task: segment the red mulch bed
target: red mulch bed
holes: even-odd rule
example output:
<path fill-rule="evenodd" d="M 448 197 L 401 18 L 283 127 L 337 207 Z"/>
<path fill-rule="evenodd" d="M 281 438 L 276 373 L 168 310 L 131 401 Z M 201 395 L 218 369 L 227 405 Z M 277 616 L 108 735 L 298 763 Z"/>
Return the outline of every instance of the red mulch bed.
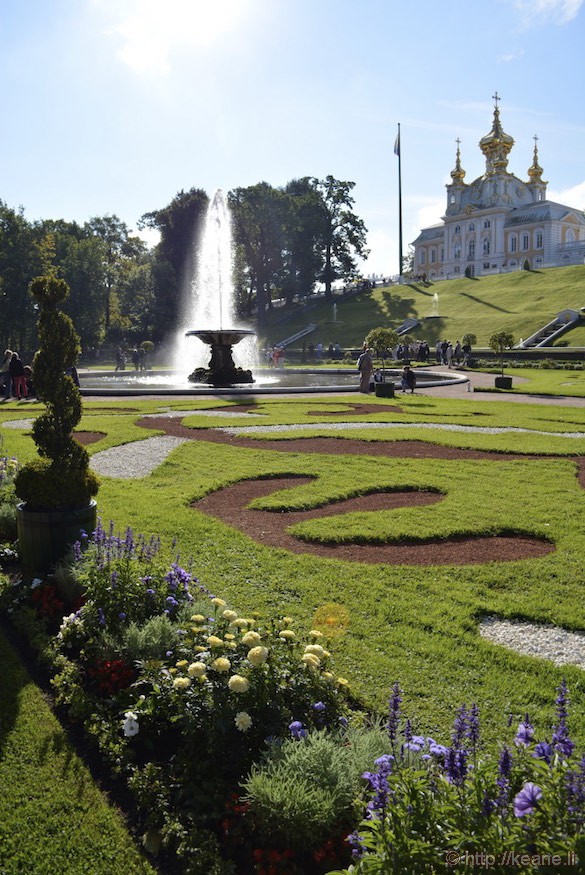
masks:
<path fill-rule="evenodd" d="M 293 552 L 358 562 L 414 565 L 481 564 L 492 561 L 509 561 L 539 557 L 554 551 L 554 545 L 548 541 L 521 536 L 482 536 L 438 541 L 379 545 L 351 543 L 338 545 L 303 541 L 287 533 L 288 527 L 302 520 L 359 510 L 372 511 L 383 509 L 429 504 L 441 500 L 441 496 L 425 491 L 376 493 L 334 503 L 313 510 L 277 512 L 254 510 L 247 507 L 253 499 L 279 489 L 289 488 L 307 480 L 296 478 L 275 478 L 242 481 L 214 492 L 195 503 L 193 507 L 211 515 L 238 529 L 259 543 Z M 137 425 L 159 430 L 171 435 L 241 447 L 276 450 L 281 452 L 334 453 L 395 457 L 451 459 L 488 459 L 496 462 L 539 457 L 454 448 L 417 441 L 376 442 L 341 438 L 303 438 L 287 440 L 256 440 L 250 437 L 229 435 L 217 429 L 195 429 L 184 427 L 178 419 L 163 416 L 138 420 Z M 585 466 L 580 458 L 580 482 L 585 486 Z M 368 405 L 355 405 L 362 413 L 370 412 Z M 250 410 L 247 404 L 225 409 Z"/>

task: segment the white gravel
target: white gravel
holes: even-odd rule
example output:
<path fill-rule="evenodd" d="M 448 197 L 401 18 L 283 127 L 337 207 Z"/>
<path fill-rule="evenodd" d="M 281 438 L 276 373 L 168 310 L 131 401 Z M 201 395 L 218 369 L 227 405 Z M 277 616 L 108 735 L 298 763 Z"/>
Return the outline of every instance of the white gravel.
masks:
<path fill-rule="evenodd" d="M 239 411 L 231 411 L 207 409 L 194 409 L 192 410 L 166 410 L 162 412 L 144 415 L 143 419 L 154 418 L 159 418 L 162 416 L 172 418 L 182 418 L 193 415 L 226 418 L 264 418 L 265 415 L 257 413 L 251 413 Z"/>
<path fill-rule="evenodd" d="M 492 642 L 508 648 L 523 655 L 547 659 L 559 666 L 570 664 L 585 670 L 585 632 L 572 632 L 553 625 L 535 624 L 524 622 L 502 620 L 490 615 L 482 620 L 479 630 L 482 637 Z"/>
<path fill-rule="evenodd" d="M 163 462 L 174 449 L 189 439 L 185 438 L 164 435 L 153 437 L 112 448 L 96 453 L 91 457 L 90 466 L 92 470 L 101 475 L 115 478 L 128 479 L 143 477 L 149 475 L 157 466 Z"/>
<path fill-rule="evenodd" d="M 34 421 L 33 417 L 28 419 L 13 420 L 5 421 L 2 425 L 3 427 L 13 429 L 30 429 L 32 426 Z"/>
<path fill-rule="evenodd" d="M 555 432 L 513 427 L 490 427 L 468 426 L 447 423 L 411 422 L 407 423 L 385 422 L 326 422 L 313 425 L 305 424 L 239 426 L 222 427 L 221 430 L 234 436 L 248 434 L 260 434 L 274 432 L 287 432 L 291 431 L 316 430 L 323 431 L 377 429 L 406 429 L 413 428 L 431 430 L 440 430 L 464 433 L 493 434 L 523 433 L 553 437 L 570 438 L 585 438 L 585 432 Z"/>

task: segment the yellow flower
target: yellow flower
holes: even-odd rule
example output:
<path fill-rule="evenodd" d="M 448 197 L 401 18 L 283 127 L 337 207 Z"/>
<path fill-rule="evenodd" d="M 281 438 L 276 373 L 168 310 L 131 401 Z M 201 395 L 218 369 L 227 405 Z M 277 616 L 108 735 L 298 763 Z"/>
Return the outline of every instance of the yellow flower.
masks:
<path fill-rule="evenodd" d="M 230 623 L 230 627 L 241 629 L 247 628 L 249 624 L 249 621 L 243 618 L 236 618 Z"/>
<path fill-rule="evenodd" d="M 184 690 L 188 688 L 191 684 L 191 680 L 187 677 L 176 677 L 173 682 L 173 687 L 178 690 Z"/>
<path fill-rule="evenodd" d="M 337 679 L 337 683 L 341 686 L 349 686 L 349 681 L 346 679 L 342 677 L 338 677 Z"/>
<path fill-rule="evenodd" d="M 296 639 L 296 635 L 291 629 L 285 629 L 279 632 L 279 637 L 287 641 L 293 641 Z"/>
<path fill-rule="evenodd" d="M 204 623 L 206 618 L 202 615 L 201 614 L 198 614 L 191 616 L 191 622 L 200 623 Z"/>
<path fill-rule="evenodd" d="M 243 635 L 242 640 L 243 644 L 250 647 L 258 645 L 262 641 L 260 634 L 255 631 L 248 631 Z"/>
<path fill-rule="evenodd" d="M 236 619 L 238 615 L 236 611 L 230 610 L 224 610 L 222 613 L 222 617 L 229 621 Z"/>
<path fill-rule="evenodd" d="M 309 632 L 309 636 L 316 639 L 324 637 L 322 632 L 314 629 Z"/>
<path fill-rule="evenodd" d="M 230 633 L 226 633 L 223 638 L 227 641 L 232 641 L 236 638 L 235 637 L 234 635 Z"/>
<path fill-rule="evenodd" d="M 176 662 L 177 669 L 178 668 L 183 668 L 187 666 L 188 664 L 188 660 L 183 659 Z"/>
<path fill-rule="evenodd" d="M 223 646 L 224 644 L 223 640 L 216 636 L 212 635 L 207 638 L 207 642 L 211 648 L 218 648 Z"/>
<path fill-rule="evenodd" d="M 302 656 L 301 661 L 309 668 L 315 669 L 319 667 L 321 663 L 320 659 L 315 655 L 311 653 L 306 653 Z"/>
<path fill-rule="evenodd" d="M 203 626 L 204 627 L 198 626 L 195 626 L 191 627 L 191 632 L 194 634 L 199 634 L 207 631 L 207 627 Z"/>
<path fill-rule="evenodd" d="M 231 667 L 231 663 L 227 658 L 223 657 L 219 657 L 211 663 L 210 668 L 218 672 L 223 673 L 229 671 Z"/>
<path fill-rule="evenodd" d="M 213 604 L 217 607 L 226 607 L 226 603 L 223 599 L 219 598 L 216 597 L 211 600 L 212 604 Z"/>
<path fill-rule="evenodd" d="M 316 644 L 310 644 L 305 647 L 305 654 L 312 654 L 317 657 L 322 658 L 325 656 L 325 652 L 324 648 L 320 645 Z"/>
<path fill-rule="evenodd" d="M 175 667 L 171 667 L 170 669 L 169 667 L 169 674 L 175 674 L 177 673 L 177 669 Z"/>
<path fill-rule="evenodd" d="M 242 711 L 237 713 L 234 719 L 235 724 L 238 730 L 244 732 L 248 731 L 252 724 L 252 719 L 247 712 Z"/>
<path fill-rule="evenodd" d="M 322 673 L 321 677 L 325 680 L 329 682 L 331 682 L 335 680 L 334 676 L 331 672 L 327 671 L 326 671 Z"/>
<path fill-rule="evenodd" d="M 267 661 L 269 651 L 267 647 L 258 646 L 253 648 L 248 652 L 247 657 L 249 661 L 253 666 L 257 667 L 261 665 Z"/>
<path fill-rule="evenodd" d="M 195 652 L 201 653 L 206 651 L 206 647 L 205 647 L 201 645 L 198 645 L 194 648 Z"/>
<path fill-rule="evenodd" d="M 236 674 L 231 676 L 228 682 L 228 687 L 231 692 L 238 693 L 244 693 L 248 691 L 250 685 L 248 679 L 242 676 Z"/>
<path fill-rule="evenodd" d="M 204 675 L 206 671 L 206 665 L 202 662 L 198 661 L 189 665 L 187 672 L 190 677 L 200 678 Z"/>

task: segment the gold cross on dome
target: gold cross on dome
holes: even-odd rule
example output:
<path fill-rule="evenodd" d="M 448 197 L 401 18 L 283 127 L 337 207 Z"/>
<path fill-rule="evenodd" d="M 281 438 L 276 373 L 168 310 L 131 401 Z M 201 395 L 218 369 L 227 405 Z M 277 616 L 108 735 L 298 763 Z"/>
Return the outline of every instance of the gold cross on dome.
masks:
<path fill-rule="evenodd" d="M 494 95 L 491 97 L 494 99 L 495 103 L 495 107 L 497 110 L 498 106 L 498 103 L 501 99 L 496 91 Z"/>

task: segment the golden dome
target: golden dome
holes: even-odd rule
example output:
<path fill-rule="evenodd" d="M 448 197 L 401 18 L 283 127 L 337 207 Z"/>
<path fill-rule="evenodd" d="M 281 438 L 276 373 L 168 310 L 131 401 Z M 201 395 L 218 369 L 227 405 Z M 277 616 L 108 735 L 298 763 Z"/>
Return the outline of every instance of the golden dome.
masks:
<path fill-rule="evenodd" d="M 508 161 L 507 157 L 513 146 L 515 141 L 509 134 L 505 133 L 501 125 L 497 103 L 499 99 L 496 93 L 494 98 L 496 102 L 492 127 L 491 131 L 480 140 L 479 146 L 486 158 L 487 172 L 505 171 Z"/>
<path fill-rule="evenodd" d="M 533 162 L 531 166 L 528 170 L 528 175 L 531 182 L 542 182 L 542 178 L 543 169 L 538 163 L 538 157 L 537 144 L 538 138 L 535 134 L 534 141 L 535 139 Z"/>
<path fill-rule="evenodd" d="M 455 168 L 451 172 L 451 178 L 453 179 L 454 183 L 458 182 L 462 182 L 465 176 L 465 170 L 462 169 L 460 159 L 460 147 L 459 149 L 460 142 L 459 138 L 456 139 L 457 145 L 456 161 Z"/>

